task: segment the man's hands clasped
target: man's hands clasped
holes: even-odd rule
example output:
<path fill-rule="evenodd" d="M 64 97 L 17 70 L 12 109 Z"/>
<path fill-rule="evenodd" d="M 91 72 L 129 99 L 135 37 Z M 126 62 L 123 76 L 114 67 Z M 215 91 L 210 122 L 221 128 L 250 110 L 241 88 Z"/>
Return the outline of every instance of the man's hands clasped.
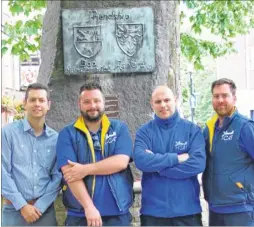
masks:
<path fill-rule="evenodd" d="M 20 209 L 21 214 L 27 223 L 32 223 L 36 221 L 40 218 L 42 214 L 41 213 L 35 206 L 28 204 L 24 206 Z"/>

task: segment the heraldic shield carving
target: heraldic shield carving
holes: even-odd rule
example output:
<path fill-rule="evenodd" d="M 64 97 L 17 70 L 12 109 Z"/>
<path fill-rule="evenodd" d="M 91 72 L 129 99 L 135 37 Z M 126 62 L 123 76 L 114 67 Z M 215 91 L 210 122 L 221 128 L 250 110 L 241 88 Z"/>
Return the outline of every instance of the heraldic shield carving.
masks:
<path fill-rule="evenodd" d="M 101 34 L 101 26 L 90 26 L 88 27 L 73 27 L 74 36 L 74 46 L 78 53 L 84 57 L 89 58 L 93 57 L 99 53 L 101 49 L 102 45 Z"/>
<path fill-rule="evenodd" d="M 132 56 L 141 48 L 143 41 L 143 33 L 144 29 L 143 28 L 143 24 L 116 24 L 116 39 L 119 46 L 122 51 L 127 55 L 131 57 Z"/>

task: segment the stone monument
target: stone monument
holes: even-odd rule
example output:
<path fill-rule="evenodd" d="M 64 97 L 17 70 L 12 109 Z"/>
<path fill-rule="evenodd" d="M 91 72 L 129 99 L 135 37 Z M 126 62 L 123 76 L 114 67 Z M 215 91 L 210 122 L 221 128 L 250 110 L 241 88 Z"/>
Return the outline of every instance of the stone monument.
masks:
<path fill-rule="evenodd" d="M 60 130 L 63 126 L 72 121 L 79 115 L 77 103 L 79 88 L 85 82 L 93 80 L 100 82 L 106 96 L 106 111 L 109 116 L 117 118 L 127 123 L 134 139 L 136 128 L 152 118 L 152 112 L 149 101 L 152 91 L 157 84 L 168 84 L 175 92 L 179 84 L 179 44 L 178 1 L 172 1 L 79 1 L 49 1 L 45 15 L 43 25 L 41 56 L 42 61 L 37 81 L 48 85 L 51 90 L 52 106 L 46 121 L 56 130 Z"/>

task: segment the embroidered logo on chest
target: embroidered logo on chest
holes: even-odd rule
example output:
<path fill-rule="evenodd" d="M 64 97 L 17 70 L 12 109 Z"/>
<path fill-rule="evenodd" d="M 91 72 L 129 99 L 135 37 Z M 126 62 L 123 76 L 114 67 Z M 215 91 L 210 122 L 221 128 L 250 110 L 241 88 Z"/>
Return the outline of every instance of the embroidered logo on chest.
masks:
<path fill-rule="evenodd" d="M 116 132 L 111 133 L 113 134 L 106 134 L 105 141 L 106 144 L 109 143 L 115 142 L 117 138 L 116 133 Z"/>
<path fill-rule="evenodd" d="M 228 140 L 232 140 L 234 134 L 234 130 L 230 131 L 232 132 L 224 131 L 222 135 L 221 140 L 228 141 Z"/>
<path fill-rule="evenodd" d="M 187 141 L 183 142 L 179 141 L 176 141 L 175 144 L 175 149 L 178 150 L 182 151 L 187 149 Z"/>

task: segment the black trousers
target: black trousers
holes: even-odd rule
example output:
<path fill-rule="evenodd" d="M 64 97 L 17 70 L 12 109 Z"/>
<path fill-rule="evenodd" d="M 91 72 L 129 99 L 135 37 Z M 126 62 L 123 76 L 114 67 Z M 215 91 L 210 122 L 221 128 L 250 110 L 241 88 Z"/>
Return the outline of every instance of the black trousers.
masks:
<path fill-rule="evenodd" d="M 141 222 L 141 226 L 202 226 L 201 213 L 197 214 L 185 216 L 170 218 L 163 218 L 146 215 L 141 215 L 140 218 Z"/>

